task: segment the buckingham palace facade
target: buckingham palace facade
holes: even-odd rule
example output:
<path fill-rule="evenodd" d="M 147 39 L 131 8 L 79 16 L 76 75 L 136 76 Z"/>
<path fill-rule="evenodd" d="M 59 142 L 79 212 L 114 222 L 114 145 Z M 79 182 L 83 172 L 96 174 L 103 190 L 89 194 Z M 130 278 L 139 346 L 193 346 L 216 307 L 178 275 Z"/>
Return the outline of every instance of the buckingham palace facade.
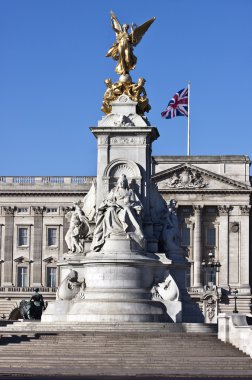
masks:
<path fill-rule="evenodd" d="M 214 280 L 221 294 L 219 311 L 230 311 L 234 305 L 231 289 L 238 289 L 238 310 L 246 313 L 250 313 L 252 273 L 250 245 L 251 233 L 250 213 L 251 203 L 250 160 L 248 156 L 228 156 L 152 156 L 152 180 L 167 203 L 172 199 L 177 200 L 177 211 L 181 233 L 181 242 L 187 251 L 190 264 L 186 279 L 189 293 L 197 302 L 201 298 L 204 286 L 208 280 L 202 270 L 202 263 L 211 252 L 221 265 L 219 273 L 214 274 Z M 97 177 L 60 177 L 54 176 L 46 177 L 20 176 L 18 177 L 0 177 L 0 317 L 8 317 L 13 309 L 18 305 L 21 299 L 28 299 L 34 287 L 38 287 L 47 301 L 54 299 L 57 287 L 61 281 L 61 274 L 57 264 L 68 250 L 64 237 L 70 225 L 65 215 L 72 207 L 74 202 L 82 200 Z"/>

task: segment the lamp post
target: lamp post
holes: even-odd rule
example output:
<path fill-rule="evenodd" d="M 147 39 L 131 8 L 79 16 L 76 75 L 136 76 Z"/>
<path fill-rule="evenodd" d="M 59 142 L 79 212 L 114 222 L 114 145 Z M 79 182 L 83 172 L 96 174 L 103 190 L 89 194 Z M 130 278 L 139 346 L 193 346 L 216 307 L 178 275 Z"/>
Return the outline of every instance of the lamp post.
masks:
<path fill-rule="evenodd" d="M 238 291 L 236 288 L 232 290 L 231 288 L 231 294 L 234 295 L 234 308 L 233 313 L 238 313 L 237 306 L 237 297 Z"/>
<path fill-rule="evenodd" d="M 213 274 L 220 271 L 221 264 L 220 263 L 218 260 L 215 260 L 214 255 L 212 252 L 209 252 L 208 257 L 208 261 L 207 261 L 204 259 L 201 264 L 202 268 L 205 273 L 206 274 L 210 272 L 210 281 L 211 287 L 213 284 Z"/>

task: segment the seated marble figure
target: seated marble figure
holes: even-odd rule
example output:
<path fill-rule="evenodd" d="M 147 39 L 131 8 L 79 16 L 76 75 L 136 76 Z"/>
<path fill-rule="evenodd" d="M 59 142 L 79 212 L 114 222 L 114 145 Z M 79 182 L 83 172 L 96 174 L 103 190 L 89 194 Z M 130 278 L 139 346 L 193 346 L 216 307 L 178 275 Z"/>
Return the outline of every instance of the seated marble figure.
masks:
<path fill-rule="evenodd" d="M 143 207 L 139 199 L 133 190 L 129 188 L 126 175 L 122 174 L 119 178 L 116 185 L 109 193 L 105 200 L 103 201 L 98 209 L 93 241 L 91 248 L 94 251 L 100 251 L 105 242 L 110 236 L 111 234 L 116 235 L 124 235 L 126 234 L 142 248 L 144 248 L 144 237 L 141 224 L 141 212 Z"/>

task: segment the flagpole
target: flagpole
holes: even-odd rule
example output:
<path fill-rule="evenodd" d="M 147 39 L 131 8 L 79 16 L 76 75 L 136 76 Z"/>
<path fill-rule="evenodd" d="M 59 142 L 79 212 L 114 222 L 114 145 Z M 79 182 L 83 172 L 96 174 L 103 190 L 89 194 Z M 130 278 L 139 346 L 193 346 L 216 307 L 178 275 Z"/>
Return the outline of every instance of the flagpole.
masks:
<path fill-rule="evenodd" d="M 187 156 L 190 156 L 190 87 L 191 83 L 189 80 L 188 85 L 188 123 L 187 140 Z"/>

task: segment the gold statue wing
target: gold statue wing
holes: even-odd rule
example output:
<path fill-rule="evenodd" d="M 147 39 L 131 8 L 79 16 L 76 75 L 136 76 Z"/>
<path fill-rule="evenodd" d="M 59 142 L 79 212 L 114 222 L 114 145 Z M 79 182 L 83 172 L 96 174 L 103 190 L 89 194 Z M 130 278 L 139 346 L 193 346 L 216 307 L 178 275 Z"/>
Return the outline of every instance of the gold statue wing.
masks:
<path fill-rule="evenodd" d="M 141 25 L 135 28 L 130 35 L 131 43 L 135 46 L 140 42 L 143 36 L 149 28 L 154 21 L 155 21 L 156 17 L 153 17 L 153 18 L 147 21 Z"/>
<path fill-rule="evenodd" d="M 119 21 L 113 12 L 113 11 L 110 12 L 111 18 L 111 23 L 112 27 L 116 34 L 116 38 L 117 40 L 117 35 L 122 32 L 122 28 L 120 23 Z M 119 57 L 118 52 L 118 42 L 116 41 L 107 52 L 106 57 L 111 57 L 115 60 L 118 60 Z"/>
<path fill-rule="evenodd" d="M 111 18 L 111 24 L 113 29 L 116 33 L 117 34 L 121 32 L 122 32 L 122 28 L 120 23 L 113 11 L 110 12 Z"/>

